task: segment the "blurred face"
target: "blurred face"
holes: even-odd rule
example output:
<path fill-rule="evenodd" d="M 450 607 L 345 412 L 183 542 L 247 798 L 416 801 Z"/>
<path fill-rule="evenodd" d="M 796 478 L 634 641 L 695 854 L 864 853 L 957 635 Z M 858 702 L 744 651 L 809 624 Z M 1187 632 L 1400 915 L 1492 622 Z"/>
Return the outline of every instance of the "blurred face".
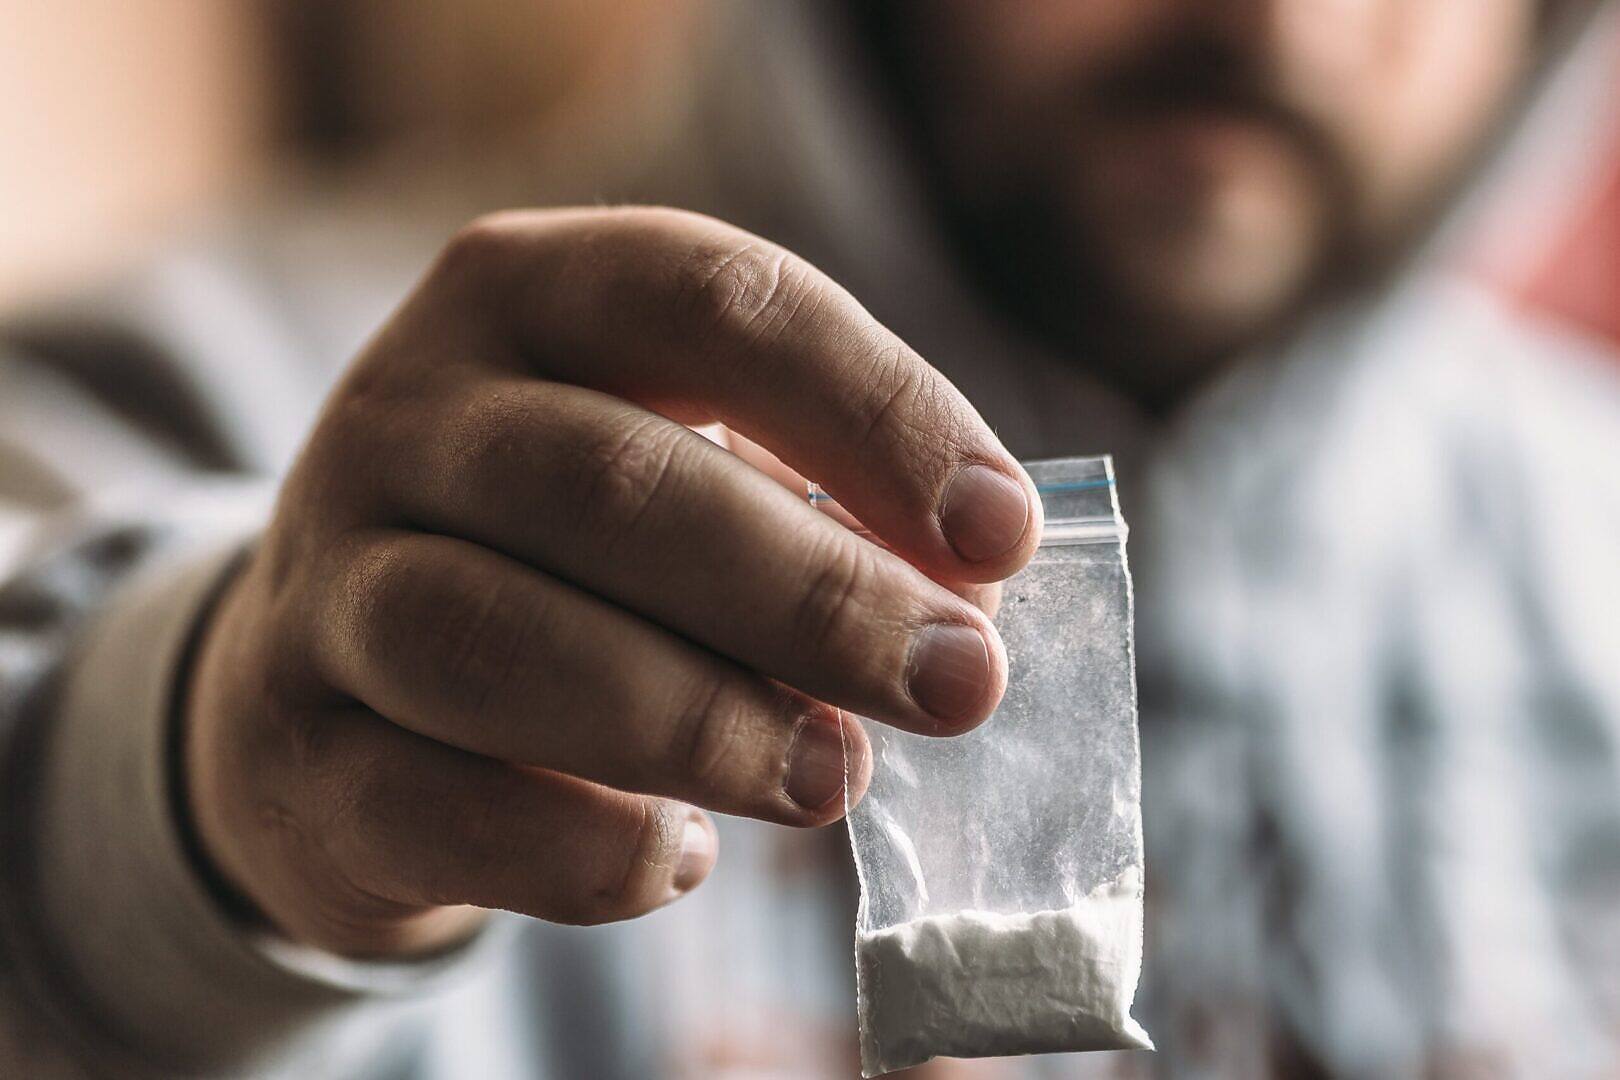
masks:
<path fill-rule="evenodd" d="M 899 0 L 887 40 L 903 45 L 901 82 L 950 213 L 991 290 L 1029 327 L 1087 352 L 1144 393 L 1168 393 L 1215 360 L 1274 332 L 1330 281 L 1365 268 L 1394 250 L 1477 147 L 1528 61 L 1538 18 L 1533 0 Z"/>

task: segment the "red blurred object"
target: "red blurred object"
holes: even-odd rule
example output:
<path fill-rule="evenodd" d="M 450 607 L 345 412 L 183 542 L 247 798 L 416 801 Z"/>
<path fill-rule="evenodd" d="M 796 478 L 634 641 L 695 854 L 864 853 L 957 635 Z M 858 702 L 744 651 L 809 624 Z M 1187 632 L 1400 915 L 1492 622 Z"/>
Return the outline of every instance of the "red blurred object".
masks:
<path fill-rule="evenodd" d="M 1522 299 L 1534 308 L 1569 319 L 1620 344 L 1620 137 L 1616 137 L 1614 154 L 1590 201 L 1579 209 L 1566 231 L 1533 273 L 1522 291 Z"/>
<path fill-rule="evenodd" d="M 1602 36 L 1591 56 L 1593 80 L 1589 97 L 1552 120 L 1569 126 L 1562 138 L 1576 153 L 1558 165 L 1558 151 L 1550 151 L 1546 164 L 1557 170 L 1572 160 L 1579 163 L 1566 179 L 1537 194 L 1536 183 L 1506 207 L 1494 244 L 1486 243 L 1486 259 L 1476 269 L 1527 308 L 1568 321 L 1620 345 L 1620 14 L 1612 10 L 1593 30 Z"/>

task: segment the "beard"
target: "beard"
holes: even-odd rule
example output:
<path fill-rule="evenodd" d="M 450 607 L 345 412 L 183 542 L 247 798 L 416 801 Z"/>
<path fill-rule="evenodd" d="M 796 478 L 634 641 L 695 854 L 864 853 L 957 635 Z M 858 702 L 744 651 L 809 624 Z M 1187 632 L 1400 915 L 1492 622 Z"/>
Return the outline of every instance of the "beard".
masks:
<path fill-rule="evenodd" d="M 1081 76 L 1032 115 L 939 125 L 921 102 L 921 147 L 939 210 L 970 278 L 1012 326 L 1090 365 L 1149 403 L 1174 399 L 1227 359 L 1285 334 L 1316 299 L 1356 273 L 1365 259 L 1357 237 L 1362 199 L 1353 160 L 1326 123 L 1270 85 L 1257 59 L 1220 42 L 1189 34 L 1174 40 L 1158 39 Z"/>
<path fill-rule="evenodd" d="M 1250 121 L 1173 116 L 1133 119 L 1116 131 L 1075 140 L 1073 151 L 1054 157 L 1055 170 L 1035 175 L 1025 187 L 979 203 L 959 202 L 954 231 L 970 273 L 999 309 L 1027 331 L 1104 367 L 1135 390 L 1160 396 L 1229 356 L 1260 346 L 1285 332 L 1314 301 L 1352 273 L 1357 262 L 1350 206 L 1306 159 Z"/>

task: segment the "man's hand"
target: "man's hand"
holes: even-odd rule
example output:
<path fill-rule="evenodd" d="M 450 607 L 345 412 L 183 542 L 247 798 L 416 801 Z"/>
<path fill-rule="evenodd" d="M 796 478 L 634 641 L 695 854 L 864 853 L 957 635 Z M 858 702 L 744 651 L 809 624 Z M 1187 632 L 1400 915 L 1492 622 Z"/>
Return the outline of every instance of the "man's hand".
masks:
<path fill-rule="evenodd" d="M 186 696 L 183 789 L 202 846 L 221 874 L 287 936 L 351 955 L 423 952 L 458 939 L 488 907 L 581 924 L 635 917 L 686 893 L 707 876 L 717 854 L 713 825 L 697 807 L 803 827 L 840 817 L 847 774 L 851 800 L 865 791 L 871 751 L 853 712 L 923 734 L 957 734 L 987 717 L 1006 684 L 1003 648 L 985 615 L 943 584 L 998 581 L 1027 561 L 1039 537 L 1039 503 L 1026 476 L 957 391 L 819 271 L 761 239 L 695 214 L 641 209 L 514 213 L 476 222 L 458 237 L 337 388 L 285 488 L 266 536 L 207 626 Z M 820 482 L 893 550 L 863 540 L 686 425 L 719 420 Z"/>

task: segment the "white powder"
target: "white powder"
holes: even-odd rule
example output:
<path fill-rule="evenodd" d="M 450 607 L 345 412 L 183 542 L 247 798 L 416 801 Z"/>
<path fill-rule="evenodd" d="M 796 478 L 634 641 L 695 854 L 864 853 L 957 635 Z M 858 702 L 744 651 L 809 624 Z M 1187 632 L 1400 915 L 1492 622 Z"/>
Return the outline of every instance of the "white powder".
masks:
<path fill-rule="evenodd" d="M 1066 909 L 1009 915 L 971 910 L 929 917 L 858 935 L 856 943 L 863 1074 L 868 1077 L 920 1063 L 938 1055 L 972 1057 L 1087 1050 L 1153 1048 L 1149 1036 L 1129 1014 L 1141 968 L 1142 892 L 1139 874 L 1133 869 Z"/>

